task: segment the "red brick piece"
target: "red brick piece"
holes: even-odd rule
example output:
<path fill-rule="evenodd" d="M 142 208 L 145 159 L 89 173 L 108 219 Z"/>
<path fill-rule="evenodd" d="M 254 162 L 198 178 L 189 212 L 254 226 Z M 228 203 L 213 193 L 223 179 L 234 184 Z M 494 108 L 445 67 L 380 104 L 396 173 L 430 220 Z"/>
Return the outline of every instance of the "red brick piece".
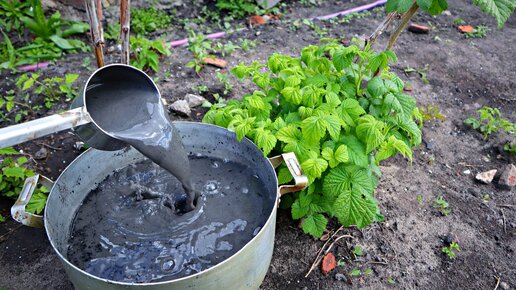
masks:
<path fill-rule="evenodd" d="M 474 31 L 474 27 L 470 25 L 459 25 L 458 28 L 459 31 L 463 33 L 472 33 Z"/>
<path fill-rule="evenodd" d="M 326 275 L 327 274 L 334 269 L 337 265 L 335 256 L 331 253 L 327 253 L 323 258 L 321 266 L 322 268 L 322 273 Z"/>

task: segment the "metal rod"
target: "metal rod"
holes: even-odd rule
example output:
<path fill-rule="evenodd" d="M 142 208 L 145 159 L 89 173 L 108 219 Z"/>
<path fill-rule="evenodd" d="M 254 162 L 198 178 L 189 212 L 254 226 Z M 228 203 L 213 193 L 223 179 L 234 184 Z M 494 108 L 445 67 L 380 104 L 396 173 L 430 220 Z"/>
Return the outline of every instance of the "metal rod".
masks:
<path fill-rule="evenodd" d="M 54 133 L 91 122 L 89 114 L 85 110 L 83 106 L 72 110 L 27 122 L 20 124 L 7 127 L 0 129 L 0 148 L 4 148 L 42 137 Z"/>

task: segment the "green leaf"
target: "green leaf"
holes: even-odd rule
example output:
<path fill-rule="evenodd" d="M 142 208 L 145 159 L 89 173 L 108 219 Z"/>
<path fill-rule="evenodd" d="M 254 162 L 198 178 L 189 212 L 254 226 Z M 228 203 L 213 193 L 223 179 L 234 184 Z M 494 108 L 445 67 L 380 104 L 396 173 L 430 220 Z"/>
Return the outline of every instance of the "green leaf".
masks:
<path fill-rule="evenodd" d="M 396 118 L 399 127 L 403 130 L 410 136 L 412 145 L 415 146 L 419 145 L 421 143 L 422 139 L 421 131 L 415 122 L 410 118 L 408 118 L 404 116 L 400 116 Z"/>
<path fill-rule="evenodd" d="M 376 160 L 377 164 L 382 160 L 384 160 L 394 155 L 399 151 L 405 158 L 409 158 L 412 162 L 412 152 L 410 148 L 404 141 L 400 140 L 394 136 L 390 136 L 388 140 L 383 143 L 380 147 L 376 155 Z"/>
<path fill-rule="evenodd" d="M 324 117 L 318 116 L 313 116 L 303 120 L 301 124 L 302 131 L 303 133 L 303 137 L 307 139 L 310 142 L 319 142 L 320 140 L 325 134 L 327 126 L 327 122 Z"/>
<path fill-rule="evenodd" d="M 343 162 L 347 162 L 348 161 L 348 157 L 347 146 L 345 145 L 340 145 L 335 152 L 334 152 L 332 148 L 328 147 L 323 148 L 323 149 L 321 154 L 323 158 L 327 160 L 331 168 L 335 167 L 339 164 Z"/>
<path fill-rule="evenodd" d="M 326 169 L 328 165 L 327 161 L 321 158 L 319 158 L 318 154 L 312 151 L 311 150 L 308 154 L 309 158 L 303 162 L 302 162 L 301 166 L 303 170 L 308 176 L 310 179 L 314 180 L 317 178 L 321 177 L 322 174 Z"/>
<path fill-rule="evenodd" d="M 332 61 L 337 71 L 340 71 L 350 66 L 355 55 L 355 54 L 348 50 L 344 49 L 338 49 L 333 53 L 332 57 Z"/>
<path fill-rule="evenodd" d="M 341 121 L 339 117 L 335 115 L 331 114 L 327 114 L 322 116 L 326 122 L 326 127 L 331 138 L 335 141 L 339 139 L 341 130 Z"/>
<path fill-rule="evenodd" d="M 15 150 L 11 147 L 8 147 L 0 149 L 0 155 L 13 155 L 20 154 L 19 152 Z"/>
<path fill-rule="evenodd" d="M 269 76 L 270 75 L 269 73 L 263 74 L 259 73 L 255 73 L 252 78 L 252 81 L 260 88 L 265 90 L 268 86 L 270 81 Z"/>
<path fill-rule="evenodd" d="M 8 177 L 14 177 L 22 179 L 25 178 L 25 169 L 20 167 L 10 167 L 3 170 L 3 174 Z"/>
<path fill-rule="evenodd" d="M 75 47 L 70 44 L 67 40 L 57 35 L 53 35 L 49 37 L 59 48 L 64 49 L 74 49 Z"/>
<path fill-rule="evenodd" d="M 264 155 L 267 156 L 272 150 L 275 147 L 277 140 L 273 133 L 272 132 L 261 127 L 254 130 L 255 135 L 254 139 L 259 148 L 263 151 Z"/>
<path fill-rule="evenodd" d="M 312 195 L 307 194 L 303 191 L 292 205 L 291 214 L 292 212 L 292 218 L 295 220 L 302 218 L 307 214 L 310 208 L 310 204 L 312 201 Z"/>
<path fill-rule="evenodd" d="M 419 5 L 422 10 L 430 14 L 431 15 L 438 15 L 442 13 L 443 11 L 447 10 L 448 6 L 447 0 L 416 0 L 417 4 Z"/>
<path fill-rule="evenodd" d="M 367 169 L 358 167 L 353 165 L 343 165 L 341 164 L 329 172 L 324 179 L 323 186 L 323 191 L 325 195 L 336 196 L 343 192 L 353 190 L 360 190 L 367 193 L 372 196 L 376 182 L 370 174 L 369 176 Z"/>
<path fill-rule="evenodd" d="M 28 79 L 24 82 L 22 87 L 22 91 L 24 91 L 30 88 L 34 85 L 35 80 L 34 78 L 30 78 Z"/>
<path fill-rule="evenodd" d="M 328 221 L 322 214 L 318 213 L 311 215 L 309 215 L 304 219 L 302 227 L 304 233 L 310 234 L 318 238 L 322 236 L 323 233 L 326 228 Z"/>
<path fill-rule="evenodd" d="M 358 188 L 349 191 L 345 191 L 340 193 L 335 202 L 333 207 L 333 211 L 335 215 L 344 226 L 348 226 L 356 225 L 360 229 L 365 227 L 374 221 L 379 210 L 376 200 L 371 196 L 362 190 Z"/>
<path fill-rule="evenodd" d="M 26 211 L 30 213 L 40 214 L 43 210 L 46 204 L 47 198 L 47 196 L 43 193 L 40 192 L 33 194 L 29 202 L 26 207 Z"/>
<path fill-rule="evenodd" d="M 371 115 L 366 115 L 359 118 L 358 124 L 356 128 L 357 137 L 366 144 L 366 152 L 369 153 L 375 149 L 383 142 L 385 137 L 384 133 L 385 127 L 385 123 L 377 120 Z"/>
<path fill-rule="evenodd" d="M 281 184 L 286 184 L 292 181 L 293 179 L 293 177 L 288 168 L 284 165 L 283 165 L 279 168 L 278 172 L 277 177 L 278 175 L 278 183 Z"/>
<path fill-rule="evenodd" d="M 295 143 L 299 142 L 302 138 L 302 134 L 300 130 L 294 125 L 289 125 L 285 127 L 280 129 L 275 135 L 277 139 L 283 142 L 288 143 Z"/>
<path fill-rule="evenodd" d="M 407 12 L 413 3 L 413 0 L 388 0 L 386 4 L 386 11 L 390 13 L 395 11 L 401 14 Z"/>
<path fill-rule="evenodd" d="M 297 105 L 301 104 L 302 100 L 302 96 L 299 87 L 285 87 L 285 88 L 281 90 L 281 94 L 284 96 L 287 101 L 296 105 Z"/>
<path fill-rule="evenodd" d="M 382 96 L 386 93 L 388 92 L 388 91 L 383 81 L 380 77 L 374 77 L 369 81 L 367 86 L 367 90 L 373 97 L 377 98 Z"/>
<path fill-rule="evenodd" d="M 498 27 L 498 28 L 502 28 L 505 23 L 509 18 L 514 11 L 516 7 L 516 1 L 512 0 L 473 0 L 473 4 L 477 6 L 484 12 L 491 16 L 495 17 Z"/>
<path fill-rule="evenodd" d="M 77 79 L 80 76 L 77 74 L 66 74 L 65 77 L 65 83 L 70 84 L 74 83 Z"/>
<path fill-rule="evenodd" d="M 364 144 L 353 135 L 343 135 L 339 140 L 339 142 L 344 144 L 347 146 L 349 159 L 352 163 L 361 167 L 367 167 L 369 162 Z"/>

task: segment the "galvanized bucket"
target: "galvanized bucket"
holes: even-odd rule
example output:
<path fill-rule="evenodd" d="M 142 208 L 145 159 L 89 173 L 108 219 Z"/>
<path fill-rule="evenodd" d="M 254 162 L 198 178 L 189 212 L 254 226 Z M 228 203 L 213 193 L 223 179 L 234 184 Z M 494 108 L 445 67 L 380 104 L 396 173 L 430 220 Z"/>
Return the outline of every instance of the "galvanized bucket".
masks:
<path fill-rule="evenodd" d="M 114 171 L 146 158 L 133 148 L 127 148 L 117 151 L 103 151 L 89 149 L 72 162 L 52 185 L 45 179 L 51 189 L 48 199 L 43 220 L 46 231 L 51 244 L 62 262 L 69 277 L 76 289 L 184 289 L 209 290 L 222 289 L 226 290 L 237 289 L 258 289 L 267 272 L 273 252 L 277 207 L 281 194 L 301 190 L 305 187 L 308 181 L 293 153 L 288 153 L 269 159 L 265 158 L 260 150 L 250 141 L 245 139 L 238 143 L 235 134 L 223 128 L 211 125 L 187 122 L 175 122 L 175 126 L 179 130 L 186 150 L 211 157 L 222 158 L 248 165 L 256 169 L 256 173 L 265 184 L 267 189 L 266 197 L 269 209 L 269 215 L 266 222 L 257 235 L 235 254 L 217 265 L 193 275 L 170 281 L 146 283 L 127 283 L 113 281 L 96 277 L 78 268 L 67 260 L 67 243 L 72 222 L 77 210 L 88 193 L 97 187 L 99 183 Z M 27 225 L 41 225 L 42 217 L 25 213 L 25 207 L 38 180 L 38 176 L 27 180 L 19 200 L 12 209 L 12 217 Z M 278 187 L 278 181 L 274 169 L 284 161 L 294 178 L 295 184 Z"/>

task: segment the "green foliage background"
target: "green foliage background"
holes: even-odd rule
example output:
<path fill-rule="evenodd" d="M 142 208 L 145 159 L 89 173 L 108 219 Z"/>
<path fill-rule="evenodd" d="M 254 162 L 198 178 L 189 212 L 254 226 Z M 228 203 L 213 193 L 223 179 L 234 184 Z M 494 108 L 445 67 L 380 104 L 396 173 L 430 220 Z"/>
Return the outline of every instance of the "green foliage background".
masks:
<path fill-rule="evenodd" d="M 379 162 L 399 153 L 408 158 L 412 158 L 412 147 L 421 143 L 421 132 L 416 120 L 422 120 L 413 97 L 403 94 L 404 84 L 396 75 L 388 70 L 389 61 L 396 61 L 395 53 L 389 51 L 377 53 L 367 48 L 361 49 L 356 45 L 345 47 L 333 40 L 323 45 L 305 47 L 298 58 L 276 54 L 270 56 L 266 65 L 254 62 L 250 65 L 239 64 L 231 72 L 240 79 L 250 78 L 260 89 L 246 96 L 241 100 L 232 100 L 224 104 L 216 104 L 206 114 L 203 121 L 225 127 L 235 132 L 238 139 L 247 137 L 254 141 L 266 156 L 289 152 L 295 152 L 309 181 L 309 187 L 302 192 L 282 197 L 282 207 L 290 207 L 293 219 L 303 219 L 303 230 L 315 236 L 321 236 L 330 217 L 335 217 L 345 226 L 355 225 L 362 228 L 377 220 L 382 219 L 374 194 L 380 174 Z M 280 184 L 292 181 L 286 167 L 281 167 L 278 173 Z"/>

